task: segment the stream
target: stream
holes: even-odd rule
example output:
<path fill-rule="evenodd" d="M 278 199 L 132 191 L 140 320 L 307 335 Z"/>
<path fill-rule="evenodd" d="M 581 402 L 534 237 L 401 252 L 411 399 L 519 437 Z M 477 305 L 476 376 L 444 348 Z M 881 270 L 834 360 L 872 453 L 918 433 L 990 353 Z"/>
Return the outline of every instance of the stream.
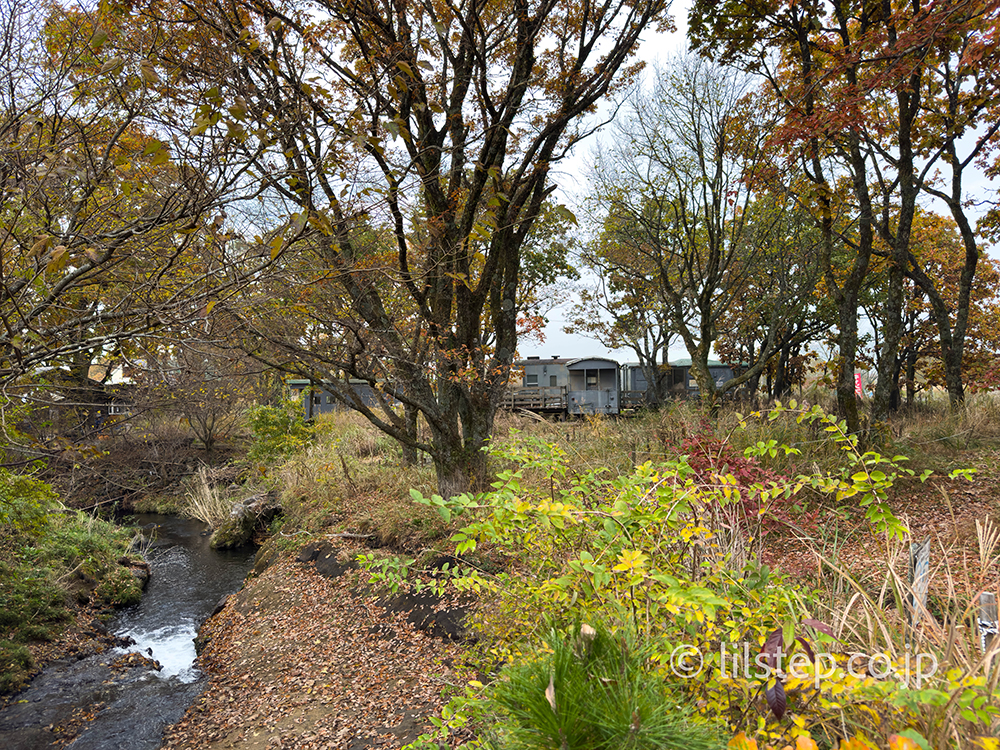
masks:
<path fill-rule="evenodd" d="M 50 747 L 56 736 L 50 729 L 64 724 L 76 710 L 101 707 L 95 718 L 85 723 L 77 737 L 67 747 L 78 750 L 157 750 L 165 727 L 179 720 L 205 686 L 206 679 L 195 665 L 195 632 L 223 597 L 238 590 L 253 562 L 253 551 L 218 552 L 210 548 L 207 527 L 199 522 L 168 516 L 137 514 L 134 521 L 144 528 L 156 527 L 156 536 L 145 556 L 153 572 L 140 604 L 120 611 L 107 627 L 116 635 L 133 639 L 134 645 L 77 660 L 63 659 L 48 665 L 17 698 L 16 702 L 0 712 L 0 747 L 24 750 Z M 140 668 L 113 670 L 107 665 L 118 656 L 133 651 L 147 655 L 163 666 L 159 672 Z"/>

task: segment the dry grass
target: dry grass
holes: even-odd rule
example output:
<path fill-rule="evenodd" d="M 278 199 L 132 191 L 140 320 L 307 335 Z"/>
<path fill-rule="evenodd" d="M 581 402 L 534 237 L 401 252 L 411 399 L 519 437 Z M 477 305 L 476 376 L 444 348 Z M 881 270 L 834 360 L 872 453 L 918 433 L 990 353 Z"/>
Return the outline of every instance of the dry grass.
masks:
<path fill-rule="evenodd" d="M 199 520 L 208 525 L 213 529 L 217 528 L 230 514 L 233 503 L 227 492 L 220 490 L 212 480 L 209 467 L 201 466 L 191 482 L 191 488 L 186 495 L 188 502 L 182 511 L 182 515 Z"/>
<path fill-rule="evenodd" d="M 445 529 L 435 513 L 414 503 L 410 497 L 410 489 L 415 488 L 428 495 L 437 490 L 433 467 L 425 455 L 414 465 L 405 465 L 399 446 L 356 413 L 344 411 L 323 415 L 317 422 L 317 436 L 314 443 L 276 469 L 274 475 L 281 492 L 282 505 L 290 521 L 297 529 L 315 533 L 333 526 L 356 533 L 369 534 L 380 544 L 417 551 L 444 533 Z"/>
<path fill-rule="evenodd" d="M 865 581 L 846 568 L 816 552 L 817 562 L 827 580 L 833 574 L 841 585 L 836 593 L 829 589 L 831 595 L 819 617 L 831 624 L 843 653 L 885 654 L 894 661 L 900 679 L 911 687 L 928 687 L 949 695 L 947 702 L 925 705 L 918 715 L 920 733 L 936 748 L 968 746 L 968 740 L 987 729 L 964 718 L 960 700 L 972 695 L 993 696 L 1000 680 L 1000 669 L 991 668 L 1000 649 L 999 638 L 984 653 L 978 632 L 979 596 L 984 584 L 996 588 L 996 550 L 1000 535 L 988 520 L 980 528 L 978 556 L 982 564 L 977 573 L 954 563 L 962 557 L 940 543 L 931 551 L 933 563 L 928 574 L 933 595 L 922 603 L 909 579 L 909 553 L 912 539 L 885 542 L 882 559 L 868 558 L 867 571 L 879 571 L 878 579 Z M 924 666 L 911 667 L 915 658 L 922 658 Z"/>
<path fill-rule="evenodd" d="M 951 410 L 945 397 L 929 398 L 918 405 L 903 411 L 894 421 L 894 432 L 902 444 L 913 447 L 914 452 L 926 453 L 955 452 L 976 448 L 1000 440 L 1000 394 L 988 393 L 971 394 L 958 410 Z"/>

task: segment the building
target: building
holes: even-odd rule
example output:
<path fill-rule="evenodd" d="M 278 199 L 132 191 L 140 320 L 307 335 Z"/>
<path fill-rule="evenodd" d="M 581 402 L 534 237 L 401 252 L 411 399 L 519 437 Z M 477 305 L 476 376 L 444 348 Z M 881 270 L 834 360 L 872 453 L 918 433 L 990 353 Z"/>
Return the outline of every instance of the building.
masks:
<path fill-rule="evenodd" d="M 319 382 L 302 379 L 287 380 L 291 400 L 302 403 L 303 413 L 306 419 L 312 419 L 318 415 L 346 409 L 350 407 L 337 399 L 333 394 L 333 387 Z M 375 408 L 380 406 L 378 398 L 372 385 L 365 380 L 351 379 L 348 383 L 366 406 Z"/>

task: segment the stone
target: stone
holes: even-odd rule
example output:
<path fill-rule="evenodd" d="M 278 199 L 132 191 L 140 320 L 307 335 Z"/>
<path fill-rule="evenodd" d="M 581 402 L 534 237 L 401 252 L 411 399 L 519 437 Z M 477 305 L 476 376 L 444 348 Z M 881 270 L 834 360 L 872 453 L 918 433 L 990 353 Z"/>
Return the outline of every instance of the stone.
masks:
<path fill-rule="evenodd" d="M 339 560 L 340 550 L 328 541 L 319 541 L 309 543 L 302 548 L 296 558 L 298 562 L 306 563 L 313 562 L 318 573 L 327 578 L 337 578 L 349 570 L 358 569 L 358 564 L 354 559 L 348 559 L 342 562 Z"/>
<path fill-rule="evenodd" d="M 213 549 L 231 549 L 241 547 L 251 543 L 255 530 L 265 528 L 275 516 L 282 511 L 274 493 L 269 492 L 256 494 L 234 504 L 229 517 L 213 532 L 210 544 Z"/>

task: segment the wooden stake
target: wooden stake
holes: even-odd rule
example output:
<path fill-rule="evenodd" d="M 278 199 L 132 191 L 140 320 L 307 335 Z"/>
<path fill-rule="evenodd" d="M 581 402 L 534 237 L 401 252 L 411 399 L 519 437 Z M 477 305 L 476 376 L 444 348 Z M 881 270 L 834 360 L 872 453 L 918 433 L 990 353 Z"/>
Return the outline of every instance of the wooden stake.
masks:
<path fill-rule="evenodd" d="M 980 610 L 978 624 L 982 650 L 985 654 L 990 648 L 997 637 L 998 629 L 998 611 L 996 595 L 990 592 L 984 592 L 979 596 Z"/>
<path fill-rule="evenodd" d="M 922 612 L 926 610 L 929 578 L 930 538 L 910 545 L 910 568 L 909 583 L 911 592 L 909 597 L 911 634 L 914 634 L 919 624 Z"/>

